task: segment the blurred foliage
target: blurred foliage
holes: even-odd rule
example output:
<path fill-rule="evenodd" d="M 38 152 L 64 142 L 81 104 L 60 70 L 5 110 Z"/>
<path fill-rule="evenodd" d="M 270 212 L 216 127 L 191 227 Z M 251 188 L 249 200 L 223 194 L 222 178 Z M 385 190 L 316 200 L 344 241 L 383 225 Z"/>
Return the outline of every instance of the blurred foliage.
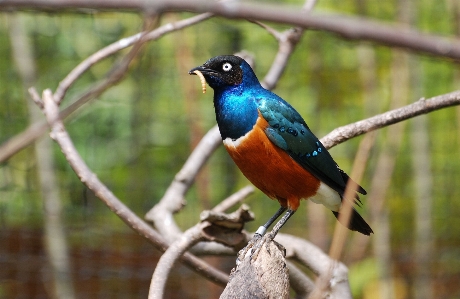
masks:
<path fill-rule="evenodd" d="M 66 122 L 67 128 L 83 158 L 105 184 L 138 215 L 142 216 L 158 201 L 196 143 L 191 136 L 197 132 L 202 135 L 215 124 L 211 90 L 203 96 L 197 77 L 188 77 L 188 70 L 213 56 L 247 50 L 255 56 L 257 74 L 261 80 L 268 70 L 278 49 L 276 41 L 262 28 L 250 22 L 214 18 L 149 43 L 132 65 L 125 79 L 79 110 Z M 323 32 L 306 31 L 275 91 L 297 108 L 317 135 L 322 136 L 335 128 L 369 116 L 365 108 L 366 99 L 360 79 L 360 58 L 356 49 L 364 44 L 344 40 Z M 40 91 L 46 88 L 55 89 L 61 79 L 80 62 L 106 45 L 138 32 L 142 26 L 142 17 L 132 13 L 75 14 L 17 13 L 25 23 L 33 48 L 37 69 L 36 88 Z M 432 216 L 436 260 L 433 260 L 433 275 L 439 278 L 460 277 L 460 221 L 458 215 L 460 208 L 459 110 L 454 107 L 429 114 L 429 127 L 434 193 Z M 97 247 L 105 242 L 98 236 L 105 231 L 128 231 L 127 227 L 82 185 L 55 145 L 56 172 L 59 182 L 59 190 L 65 210 L 65 225 L 72 246 Z M 33 148 L 28 147 L 0 165 L 0 219 L 2 227 L 27 227 L 40 228 L 42 224 L 42 209 Z M 412 248 L 407 246 L 414 239 L 414 197 L 410 140 L 407 128 L 386 201 L 391 221 L 391 248 L 395 265 L 409 258 Z M 13 61 L 8 30 L 12 14 L 2 13 L 0 17 L 0 142 L 4 142 L 26 128 L 30 122 L 27 107 L 28 98 Z M 209 183 L 195 185 L 187 196 L 188 205 L 176 217 L 180 226 L 185 229 L 198 221 L 200 211 L 213 205 L 248 183 L 221 147 L 211 159 L 201 179 Z M 454 76 L 458 66 L 444 59 L 415 55 L 421 70 L 423 96 L 429 97 L 459 89 L 460 84 Z M 364 1 L 330 1 L 319 1 L 317 11 L 362 15 L 393 23 L 398 10 L 397 1 L 369 2 L 366 8 Z M 422 31 L 445 35 L 453 34 L 453 15 L 444 1 L 428 1 L 417 2 L 417 27 Z M 389 107 L 392 49 L 380 46 L 374 46 L 377 99 L 370 103 L 376 107 L 373 111 L 383 112 Z M 78 80 L 68 92 L 63 105 L 67 105 L 93 83 L 102 78 L 127 50 L 99 62 Z M 352 268 L 350 275 L 355 294 L 362 297 L 366 283 L 375 278 L 375 262 L 370 258 L 355 265 L 359 269 L 365 268 L 370 274 Z M 278 204 L 270 201 L 259 191 L 247 201 L 257 216 L 256 221 L 247 227 L 252 231 L 277 208 Z M 332 149 L 331 153 L 344 170 L 350 171 L 360 137 Z M 286 231 L 306 237 L 306 203 L 286 226 Z M 379 150 L 389 137 L 385 129 L 379 133 L 362 186 L 369 186 Z M 192 14 L 165 14 L 161 23 L 172 22 Z M 454 298 L 460 291 L 459 287 L 448 294 L 443 298 Z M 395 270 L 395 277 L 402 279 L 404 274 Z M 275 28 L 283 30 L 289 27 L 271 24 Z M 369 204 L 364 197 L 364 216 Z M 192 95 L 185 86 L 194 86 Z M 331 216 L 329 232 L 335 222 Z M 358 288 L 353 285 L 355 277 Z M 203 200 L 204 193 L 209 201 Z M 299 1 L 286 1 L 295 4 Z"/>

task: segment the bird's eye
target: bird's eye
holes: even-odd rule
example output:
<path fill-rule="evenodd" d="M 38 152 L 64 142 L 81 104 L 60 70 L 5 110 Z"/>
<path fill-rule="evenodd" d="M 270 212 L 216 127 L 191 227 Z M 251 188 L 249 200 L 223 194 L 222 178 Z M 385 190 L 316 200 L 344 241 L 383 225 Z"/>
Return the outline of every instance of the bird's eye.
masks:
<path fill-rule="evenodd" d="M 223 71 L 227 72 L 231 70 L 232 69 L 232 65 L 229 63 L 227 62 L 223 64 L 222 67 Z"/>

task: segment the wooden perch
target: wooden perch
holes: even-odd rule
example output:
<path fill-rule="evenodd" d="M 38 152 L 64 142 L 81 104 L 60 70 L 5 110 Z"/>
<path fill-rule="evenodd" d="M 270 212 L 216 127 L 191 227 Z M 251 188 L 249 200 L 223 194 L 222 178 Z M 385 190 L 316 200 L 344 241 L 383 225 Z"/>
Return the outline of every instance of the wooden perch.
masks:
<path fill-rule="evenodd" d="M 272 298 L 289 298 L 289 275 L 285 257 L 285 248 L 280 244 L 266 238 L 261 238 L 255 242 L 252 242 L 245 248 L 238 253 L 238 259 L 237 266 L 232 270 L 229 282 L 226 287 L 220 298 L 223 299 L 249 298 L 265 299 Z"/>

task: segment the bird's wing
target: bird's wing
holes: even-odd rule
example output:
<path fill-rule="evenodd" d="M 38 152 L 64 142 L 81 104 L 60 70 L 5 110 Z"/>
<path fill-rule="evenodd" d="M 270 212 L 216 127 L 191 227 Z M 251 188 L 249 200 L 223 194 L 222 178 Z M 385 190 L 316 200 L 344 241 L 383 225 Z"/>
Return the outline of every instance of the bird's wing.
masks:
<path fill-rule="evenodd" d="M 341 170 L 326 149 L 318 139 L 311 131 L 303 119 L 295 109 L 286 102 L 274 94 L 269 94 L 271 95 L 257 100 L 259 112 L 269 125 L 265 130 L 266 135 L 273 143 L 287 152 L 293 159 L 317 178 L 342 195 L 345 190 L 347 182 L 349 178 L 347 174 Z M 365 191 L 360 187 L 357 191 L 365 195 Z"/>

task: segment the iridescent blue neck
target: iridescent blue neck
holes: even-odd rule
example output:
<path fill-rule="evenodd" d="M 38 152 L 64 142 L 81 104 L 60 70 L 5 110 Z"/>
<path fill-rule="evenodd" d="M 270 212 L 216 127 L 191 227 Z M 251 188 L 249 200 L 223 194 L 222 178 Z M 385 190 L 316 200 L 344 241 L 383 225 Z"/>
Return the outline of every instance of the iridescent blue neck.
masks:
<path fill-rule="evenodd" d="M 255 74 L 247 63 L 244 61 L 241 65 L 243 72 L 243 81 L 238 85 L 234 85 L 218 86 L 214 87 L 214 103 L 216 115 L 216 119 L 223 139 L 229 138 L 236 139 L 243 136 L 250 131 L 251 131 L 257 120 L 258 116 L 257 103 L 256 104 L 257 96 L 261 91 L 265 91 L 261 86 Z"/>

